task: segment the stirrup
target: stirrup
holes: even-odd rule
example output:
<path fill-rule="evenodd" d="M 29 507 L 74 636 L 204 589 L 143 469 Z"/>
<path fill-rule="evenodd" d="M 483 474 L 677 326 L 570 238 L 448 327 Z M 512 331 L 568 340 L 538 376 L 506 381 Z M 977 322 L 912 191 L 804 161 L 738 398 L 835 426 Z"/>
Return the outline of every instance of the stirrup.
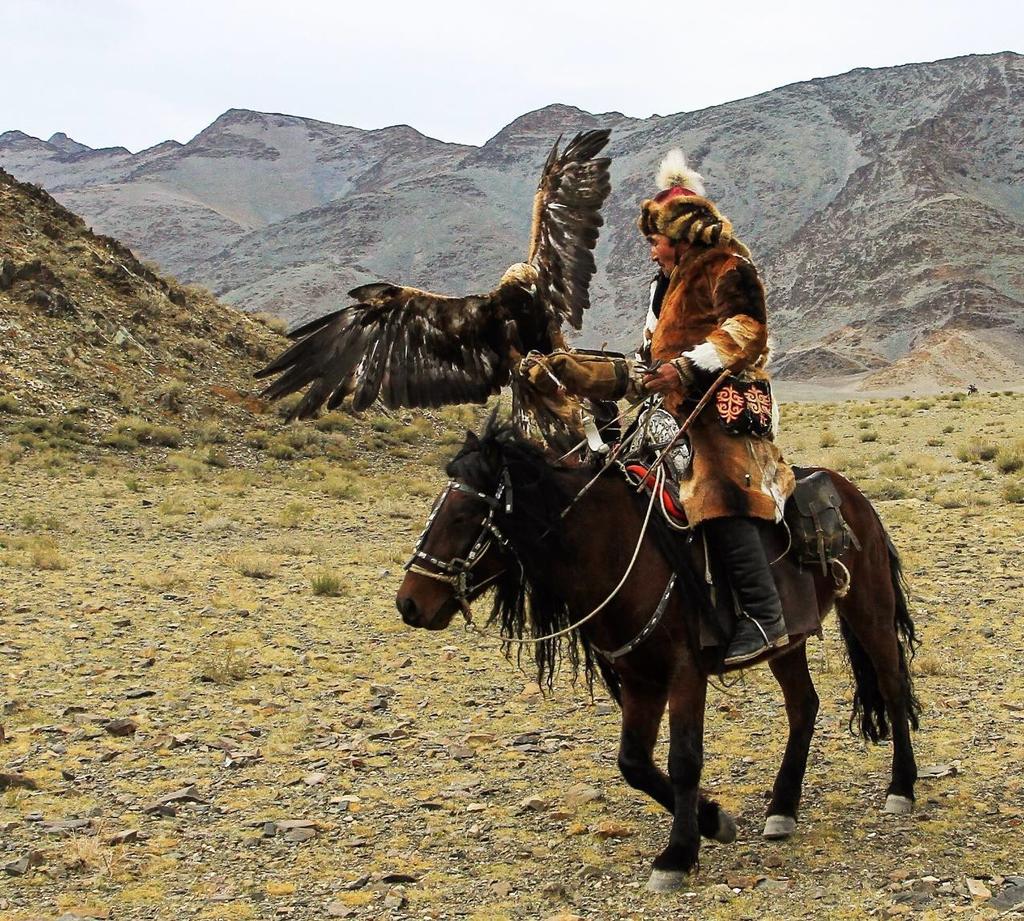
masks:
<path fill-rule="evenodd" d="M 784 619 L 782 623 L 784 633 L 774 640 L 770 640 L 760 622 L 744 613 L 743 618 L 753 624 L 760 634 L 763 644 L 748 652 L 729 655 L 727 649 L 727 654 L 723 660 L 723 665 L 728 666 L 739 664 L 750 661 L 772 650 L 786 646 L 789 642 L 788 632 L 786 632 Z"/>

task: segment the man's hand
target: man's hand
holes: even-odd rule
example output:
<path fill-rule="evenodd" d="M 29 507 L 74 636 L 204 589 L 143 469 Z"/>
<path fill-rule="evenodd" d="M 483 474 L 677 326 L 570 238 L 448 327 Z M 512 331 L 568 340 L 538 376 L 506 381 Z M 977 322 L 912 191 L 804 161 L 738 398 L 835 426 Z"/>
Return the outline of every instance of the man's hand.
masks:
<path fill-rule="evenodd" d="M 685 392 L 692 382 L 692 376 L 686 359 L 679 359 L 675 362 L 665 362 L 643 378 L 643 386 L 647 393 Z"/>

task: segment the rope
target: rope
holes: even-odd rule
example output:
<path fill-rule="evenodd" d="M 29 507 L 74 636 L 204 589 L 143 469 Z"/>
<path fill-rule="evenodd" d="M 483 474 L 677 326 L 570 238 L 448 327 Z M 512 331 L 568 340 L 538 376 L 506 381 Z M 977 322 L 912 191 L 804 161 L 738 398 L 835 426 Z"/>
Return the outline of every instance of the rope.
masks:
<path fill-rule="evenodd" d="M 566 635 L 590 621 L 610 603 L 622 588 L 632 571 L 644 542 L 647 529 L 658 492 L 657 488 L 652 493 L 634 552 L 625 572 L 619 582 L 601 603 L 582 619 L 556 632 L 544 636 L 522 639 L 518 638 L 496 637 L 482 630 L 471 623 L 467 623 L 467 628 L 482 638 L 488 640 L 498 640 L 499 644 L 534 645 Z M 663 470 L 658 472 L 655 486 L 659 486 L 663 480 Z"/>

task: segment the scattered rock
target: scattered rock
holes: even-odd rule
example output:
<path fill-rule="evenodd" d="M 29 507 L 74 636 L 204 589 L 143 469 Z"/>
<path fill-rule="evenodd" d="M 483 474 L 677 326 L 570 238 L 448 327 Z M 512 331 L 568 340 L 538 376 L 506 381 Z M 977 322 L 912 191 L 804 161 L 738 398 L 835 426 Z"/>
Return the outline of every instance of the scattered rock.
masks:
<path fill-rule="evenodd" d="M 344 884 L 341 888 L 346 891 L 353 891 L 358 890 L 366 886 L 370 880 L 369 874 L 360 876 L 353 880 Z"/>
<path fill-rule="evenodd" d="M 4 865 L 3 869 L 6 874 L 13 876 L 25 875 L 32 867 L 41 866 L 44 862 L 43 855 L 37 851 L 33 851 L 28 854 L 14 861 Z"/>
<path fill-rule="evenodd" d="M 595 825 L 591 828 L 591 832 L 597 837 L 605 840 L 614 838 L 617 839 L 628 837 L 634 834 L 634 830 L 630 827 L 622 823 L 617 822 L 613 820 L 606 820 Z"/>
<path fill-rule="evenodd" d="M 595 787 L 584 784 L 576 784 L 569 788 L 566 792 L 564 797 L 566 804 L 572 808 L 576 808 L 587 803 L 597 801 L 603 799 L 603 795 L 600 790 Z"/>
<path fill-rule="evenodd" d="M 200 797 L 196 785 L 189 786 L 170 792 L 142 808 L 144 812 L 151 814 L 174 816 L 177 812 L 172 804 L 182 802 L 192 802 L 204 805 L 207 801 Z"/>
<path fill-rule="evenodd" d="M 992 894 L 990 890 L 981 880 L 972 878 L 967 878 L 966 883 L 968 891 L 973 899 L 980 901 L 985 901 L 992 898 Z"/>
<path fill-rule="evenodd" d="M 499 898 L 503 899 L 508 897 L 511 893 L 513 888 L 509 882 L 505 881 L 495 882 L 490 888 L 493 894 Z"/>
<path fill-rule="evenodd" d="M 125 694 L 125 697 L 130 700 L 140 699 L 155 696 L 156 691 L 148 688 L 137 688 L 128 690 Z"/>
<path fill-rule="evenodd" d="M 352 917 L 356 912 L 355 908 L 339 901 L 334 901 L 328 904 L 326 911 L 328 916 L 332 917 L 345 918 Z"/>
<path fill-rule="evenodd" d="M 33 780 L 25 775 L 18 773 L 0 773 L 0 790 L 4 790 L 14 788 L 22 788 L 32 790 L 38 790 L 38 784 Z"/>
<path fill-rule="evenodd" d="M 548 802 L 542 797 L 536 795 L 532 795 L 523 799 L 519 804 L 521 809 L 527 811 L 542 811 L 548 808 Z"/>
<path fill-rule="evenodd" d="M 133 720 L 129 718 L 120 718 L 107 721 L 101 727 L 108 733 L 115 736 L 122 737 L 132 735 L 137 731 L 138 727 L 137 723 Z"/>
<path fill-rule="evenodd" d="M 1024 877 L 1008 877 L 1006 886 L 993 897 L 990 904 L 995 908 L 1004 911 L 1019 905 L 1024 905 Z"/>
<path fill-rule="evenodd" d="M 400 872 L 383 874 L 380 878 L 381 882 L 392 884 L 416 884 L 419 880 L 419 876 L 412 874 Z"/>
<path fill-rule="evenodd" d="M 401 886 L 396 886 L 388 892 L 383 901 L 384 907 L 392 909 L 399 909 L 405 906 L 407 901 L 404 890 Z"/>
<path fill-rule="evenodd" d="M 107 844 L 113 846 L 123 845 L 129 843 L 134 843 L 140 840 L 140 832 L 136 829 L 128 829 L 115 833 L 105 839 Z"/>
<path fill-rule="evenodd" d="M 316 836 L 316 830 L 311 827 L 293 827 L 284 836 L 284 840 L 291 843 L 302 843 Z"/>
<path fill-rule="evenodd" d="M 959 772 L 958 764 L 954 763 L 932 765 L 919 768 L 918 775 L 918 779 L 936 779 L 951 776 L 956 776 Z"/>

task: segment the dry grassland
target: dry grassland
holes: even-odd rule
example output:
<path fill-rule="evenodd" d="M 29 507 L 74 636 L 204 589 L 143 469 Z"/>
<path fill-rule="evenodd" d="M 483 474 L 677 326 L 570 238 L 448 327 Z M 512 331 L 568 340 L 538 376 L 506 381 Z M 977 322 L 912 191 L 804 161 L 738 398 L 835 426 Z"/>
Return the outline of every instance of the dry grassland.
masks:
<path fill-rule="evenodd" d="M 917 812 L 907 818 L 881 815 L 890 754 L 847 733 L 852 688 L 833 620 L 810 652 L 822 703 L 798 834 L 788 843 L 760 839 L 765 796 L 781 757 L 785 719 L 780 697 L 766 669 L 710 696 L 704 782 L 738 818 L 741 837 L 731 846 L 706 844 L 691 889 L 666 898 L 643 891 L 651 860 L 666 841 L 669 819 L 616 773 L 618 714 L 602 694 L 594 701 L 564 682 L 545 698 L 526 674 L 455 626 L 441 635 L 406 629 L 392 606 L 402 564 L 443 479 L 438 467 L 454 445 L 423 419 L 406 428 L 387 418 L 357 430 L 340 414 L 314 427 L 252 430 L 244 443 L 213 430 L 191 448 L 129 420 L 109 433 L 109 447 L 10 414 L 0 455 L 0 771 L 28 778 L 0 796 L 0 919 L 83 917 L 127 919 L 370 918 L 549 919 L 995 917 L 1005 877 L 1024 874 L 1024 664 L 1024 404 L 1018 395 L 785 406 L 783 445 L 789 460 L 835 466 L 871 494 L 904 557 L 923 645 L 914 667 L 925 720 L 914 740 L 920 766 L 952 765 L 955 774 L 920 781 Z"/>

